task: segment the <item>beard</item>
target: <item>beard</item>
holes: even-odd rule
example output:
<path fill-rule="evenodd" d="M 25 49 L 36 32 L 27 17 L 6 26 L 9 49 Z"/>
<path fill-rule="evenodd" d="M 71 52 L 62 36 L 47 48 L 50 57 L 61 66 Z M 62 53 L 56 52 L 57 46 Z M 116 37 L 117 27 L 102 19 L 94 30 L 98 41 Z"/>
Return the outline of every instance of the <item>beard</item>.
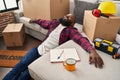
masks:
<path fill-rule="evenodd" d="M 63 18 L 60 18 L 59 20 L 62 25 L 68 27 L 71 25 L 71 21 L 67 20 Z"/>

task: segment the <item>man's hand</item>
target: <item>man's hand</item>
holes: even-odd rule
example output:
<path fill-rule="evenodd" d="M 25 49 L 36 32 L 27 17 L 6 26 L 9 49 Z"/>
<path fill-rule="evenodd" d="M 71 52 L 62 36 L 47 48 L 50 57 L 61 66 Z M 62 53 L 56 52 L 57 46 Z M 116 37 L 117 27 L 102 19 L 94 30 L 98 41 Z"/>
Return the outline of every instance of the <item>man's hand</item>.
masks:
<path fill-rule="evenodd" d="M 94 49 L 90 51 L 89 60 L 89 61 L 90 64 L 94 63 L 95 65 L 95 67 L 103 68 L 104 63 L 102 59 L 98 54 L 95 49 Z"/>

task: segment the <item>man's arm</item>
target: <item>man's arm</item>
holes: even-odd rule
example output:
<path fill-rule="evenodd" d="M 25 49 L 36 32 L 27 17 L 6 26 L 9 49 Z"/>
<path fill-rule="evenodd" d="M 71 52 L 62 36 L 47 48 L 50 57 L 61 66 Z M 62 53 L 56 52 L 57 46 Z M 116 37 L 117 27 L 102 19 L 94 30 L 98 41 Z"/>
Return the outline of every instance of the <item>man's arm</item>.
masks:
<path fill-rule="evenodd" d="M 89 40 L 85 37 L 82 36 L 78 31 L 78 30 L 73 28 L 73 29 L 70 30 L 70 38 L 75 42 L 81 46 L 82 48 L 88 52 L 89 52 L 89 63 L 92 64 L 90 63 L 95 63 L 95 66 L 101 68 L 102 68 L 104 63 L 102 59 L 98 54 L 95 49 L 92 45 L 93 44 L 90 44 Z"/>
<path fill-rule="evenodd" d="M 50 29 L 49 28 L 51 21 L 47 20 L 37 19 L 32 19 L 28 22 L 33 23 L 35 23 L 40 25 L 42 27 L 46 29 Z"/>
<path fill-rule="evenodd" d="M 76 28 L 71 28 L 73 29 L 70 29 L 69 33 L 70 31 L 69 35 L 70 33 L 70 38 L 75 42 L 81 46 L 82 48 L 88 52 L 90 52 L 91 49 L 93 49 L 93 45 L 91 44 L 90 44 L 89 40 L 85 37 L 84 37 L 80 34 Z"/>
<path fill-rule="evenodd" d="M 28 21 L 31 23 L 35 23 L 40 25 L 42 27 L 46 29 L 51 29 L 52 30 L 56 28 L 60 23 L 58 19 L 48 20 L 36 19 Z"/>

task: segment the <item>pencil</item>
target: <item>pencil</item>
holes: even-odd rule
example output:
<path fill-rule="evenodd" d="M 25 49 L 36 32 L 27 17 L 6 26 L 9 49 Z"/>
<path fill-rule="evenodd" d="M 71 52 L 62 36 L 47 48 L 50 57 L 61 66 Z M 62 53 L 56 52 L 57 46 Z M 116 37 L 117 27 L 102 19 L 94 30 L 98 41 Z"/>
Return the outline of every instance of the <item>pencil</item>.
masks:
<path fill-rule="evenodd" d="M 64 51 L 63 49 L 62 51 L 58 57 L 57 59 L 61 59 L 60 58 L 62 55 Z"/>

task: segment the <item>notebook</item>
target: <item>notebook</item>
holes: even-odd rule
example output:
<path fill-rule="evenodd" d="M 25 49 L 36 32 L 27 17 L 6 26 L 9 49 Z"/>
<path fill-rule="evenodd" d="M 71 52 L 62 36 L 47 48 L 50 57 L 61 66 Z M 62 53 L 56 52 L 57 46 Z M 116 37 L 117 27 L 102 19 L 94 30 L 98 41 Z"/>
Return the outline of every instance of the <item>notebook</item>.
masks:
<path fill-rule="evenodd" d="M 54 49 L 50 50 L 50 62 L 62 62 L 69 58 L 73 58 L 77 61 L 81 60 L 80 59 L 80 57 L 79 57 L 77 52 L 75 48 L 66 48 L 62 49 Z"/>

